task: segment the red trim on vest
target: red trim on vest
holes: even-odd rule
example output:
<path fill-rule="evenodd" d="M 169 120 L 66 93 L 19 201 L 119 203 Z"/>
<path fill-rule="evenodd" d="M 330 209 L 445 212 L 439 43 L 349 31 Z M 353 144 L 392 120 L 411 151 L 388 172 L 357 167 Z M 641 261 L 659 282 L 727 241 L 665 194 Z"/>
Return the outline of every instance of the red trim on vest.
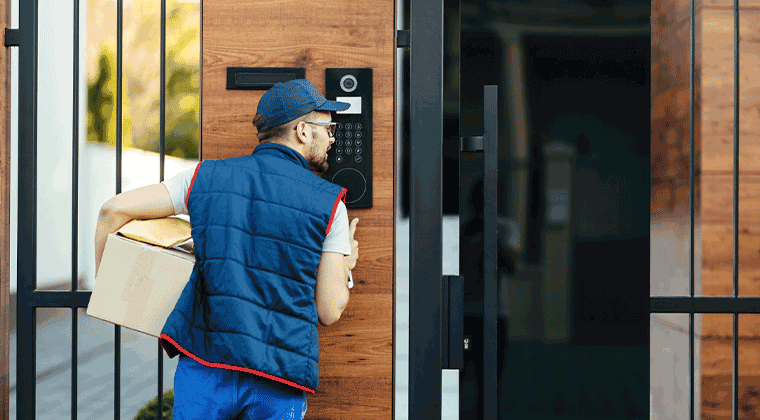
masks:
<path fill-rule="evenodd" d="M 183 353 L 192 358 L 199 363 L 209 367 L 236 370 L 256 375 L 280 382 L 311 393 L 315 395 L 315 390 L 313 390 L 290 381 L 252 369 L 228 365 L 216 363 L 208 362 L 199 358 L 183 348 L 166 334 L 161 334 L 160 338 L 168 341 Z"/>
<path fill-rule="evenodd" d="M 196 167 L 195 171 L 189 186 L 188 191 L 186 195 L 186 206 L 188 206 L 189 197 L 195 180 L 197 176 L 200 166 L 201 162 L 200 161 Z"/>
<path fill-rule="evenodd" d="M 339 200 L 345 202 L 345 196 L 347 192 L 348 191 L 344 188 L 343 188 L 336 199 L 334 203 L 332 211 L 329 222 L 326 229 L 326 235 L 329 234 L 330 229 L 337 210 Z"/>

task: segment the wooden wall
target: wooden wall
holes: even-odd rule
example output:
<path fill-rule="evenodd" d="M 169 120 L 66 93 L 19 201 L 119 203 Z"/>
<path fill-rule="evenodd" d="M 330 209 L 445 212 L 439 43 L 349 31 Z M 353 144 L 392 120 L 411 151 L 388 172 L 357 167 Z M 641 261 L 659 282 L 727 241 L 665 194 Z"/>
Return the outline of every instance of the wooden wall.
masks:
<path fill-rule="evenodd" d="M 202 42 L 201 159 L 216 159 L 250 154 L 258 143 L 251 121 L 263 91 L 226 90 L 226 67 L 305 67 L 307 77 L 324 94 L 324 69 L 330 67 L 357 68 L 373 68 L 373 128 L 373 153 L 374 201 L 372 209 L 349 209 L 349 219 L 360 218 L 355 238 L 360 242 L 360 257 L 353 274 L 355 283 L 349 304 L 340 321 L 329 327 L 320 327 L 320 383 L 316 394 L 308 396 L 308 419 L 391 419 L 393 415 L 393 329 L 394 299 L 393 246 L 393 184 L 395 53 L 395 1 L 391 0 L 273 0 L 251 1 L 229 0 L 203 0 L 202 5 Z"/>

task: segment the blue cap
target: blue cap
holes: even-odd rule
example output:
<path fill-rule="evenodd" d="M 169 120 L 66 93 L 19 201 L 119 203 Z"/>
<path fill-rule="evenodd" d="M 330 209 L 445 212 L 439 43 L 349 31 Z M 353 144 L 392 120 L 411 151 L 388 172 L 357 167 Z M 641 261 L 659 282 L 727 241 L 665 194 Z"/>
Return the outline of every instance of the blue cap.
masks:
<path fill-rule="evenodd" d="M 327 100 L 314 86 L 308 79 L 296 79 L 281 83 L 277 83 L 264 94 L 258 104 L 257 113 L 264 117 L 265 123 L 259 130 L 263 131 L 286 123 L 315 110 L 324 111 L 344 111 L 351 106 L 347 103 Z"/>

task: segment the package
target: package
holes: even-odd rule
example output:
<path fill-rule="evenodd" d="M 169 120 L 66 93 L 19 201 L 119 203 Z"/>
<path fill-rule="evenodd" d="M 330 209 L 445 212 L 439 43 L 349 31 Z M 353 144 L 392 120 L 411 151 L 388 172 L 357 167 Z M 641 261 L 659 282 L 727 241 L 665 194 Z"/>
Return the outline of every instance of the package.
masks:
<path fill-rule="evenodd" d="M 166 219 L 133 220 L 116 232 L 108 236 L 95 284 L 87 310 L 87 315 L 158 338 L 166 320 L 173 309 L 192 272 L 195 260 L 193 255 L 189 221 L 171 217 Z"/>

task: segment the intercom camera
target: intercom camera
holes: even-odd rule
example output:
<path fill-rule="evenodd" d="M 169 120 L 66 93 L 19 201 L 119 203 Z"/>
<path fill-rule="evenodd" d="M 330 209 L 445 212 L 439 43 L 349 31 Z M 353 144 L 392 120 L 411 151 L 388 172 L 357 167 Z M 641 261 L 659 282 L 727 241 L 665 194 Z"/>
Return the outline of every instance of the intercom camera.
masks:
<path fill-rule="evenodd" d="M 347 189 L 345 204 L 349 208 L 372 208 L 372 68 L 352 69 L 327 68 L 325 72 L 325 90 L 327 99 L 348 103 L 352 105 L 345 111 L 337 111 L 333 113 L 333 121 L 338 122 L 334 143 L 328 154 L 330 168 L 324 178 Z"/>

